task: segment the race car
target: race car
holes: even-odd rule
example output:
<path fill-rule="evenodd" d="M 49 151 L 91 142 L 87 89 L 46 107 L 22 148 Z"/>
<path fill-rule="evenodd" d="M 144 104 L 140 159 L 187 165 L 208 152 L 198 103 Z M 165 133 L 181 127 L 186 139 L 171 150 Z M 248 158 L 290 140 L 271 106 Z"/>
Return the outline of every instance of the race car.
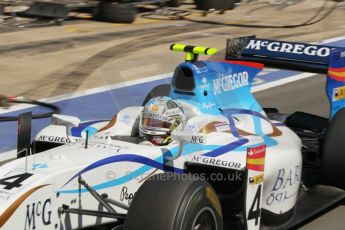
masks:
<path fill-rule="evenodd" d="M 340 177 L 345 174 L 342 136 L 345 132 L 342 122 L 345 118 L 345 74 L 345 49 L 325 46 L 260 39 L 251 36 L 227 40 L 226 59 L 221 61 L 198 61 L 198 55 L 213 55 L 217 49 L 176 44 L 170 46 L 173 51 L 186 52 L 185 62 L 177 66 L 170 85 L 161 85 L 150 91 L 142 106 L 125 107 L 109 121 L 91 121 L 81 122 L 78 118 L 64 115 L 53 115 L 52 124 L 40 131 L 30 146 L 30 114 L 22 114 L 19 119 L 18 158 L 0 167 L 0 229 L 77 229 L 108 224 L 114 229 L 135 230 L 139 229 L 160 230 L 209 229 L 213 230 L 232 229 L 289 229 L 344 198 L 345 181 Z M 281 67 L 328 73 L 327 91 L 332 106 L 329 119 L 299 112 L 290 115 L 280 114 L 277 109 L 262 108 L 251 93 L 251 86 L 255 77 L 264 67 L 263 63 Z M 164 101 L 167 96 L 182 109 L 186 119 L 171 131 L 171 141 L 165 145 L 150 145 L 139 134 L 138 124 L 145 109 L 160 111 L 160 106 L 146 106 L 153 100 Z M 168 120 L 163 116 L 153 118 L 163 126 Z"/>

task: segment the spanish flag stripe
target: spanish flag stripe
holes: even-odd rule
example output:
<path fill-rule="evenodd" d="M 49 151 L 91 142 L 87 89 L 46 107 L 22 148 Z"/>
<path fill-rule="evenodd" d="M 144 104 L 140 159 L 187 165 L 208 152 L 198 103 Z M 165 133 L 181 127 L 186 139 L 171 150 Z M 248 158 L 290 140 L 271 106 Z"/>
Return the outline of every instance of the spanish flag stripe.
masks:
<path fill-rule="evenodd" d="M 247 169 L 257 171 L 263 172 L 264 170 L 264 165 L 259 165 L 247 164 Z"/>
<path fill-rule="evenodd" d="M 248 160 L 249 159 L 253 159 L 264 158 L 265 156 L 265 152 L 261 152 L 263 153 L 257 153 L 252 155 L 248 154 L 247 155 Z"/>
<path fill-rule="evenodd" d="M 257 159 L 247 159 L 247 164 L 264 165 L 265 161 L 265 158 L 259 158 Z"/>
<path fill-rule="evenodd" d="M 328 71 L 329 76 L 330 75 L 333 75 L 339 77 L 345 77 L 345 71 L 343 72 Z"/>
<path fill-rule="evenodd" d="M 329 71 L 331 71 L 334 72 L 332 71 L 337 72 L 345 72 L 345 67 L 341 67 L 343 68 L 329 68 Z"/>
<path fill-rule="evenodd" d="M 345 77 L 340 77 L 330 73 L 328 73 L 329 76 L 334 79 L 341 82 L 345 82 Z"/>

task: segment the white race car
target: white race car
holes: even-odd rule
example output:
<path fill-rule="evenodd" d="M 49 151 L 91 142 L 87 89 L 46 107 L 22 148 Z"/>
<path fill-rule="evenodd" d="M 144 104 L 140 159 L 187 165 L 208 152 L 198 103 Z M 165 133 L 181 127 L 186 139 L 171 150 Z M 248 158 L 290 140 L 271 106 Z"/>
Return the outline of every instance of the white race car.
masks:
<path fill-rule="evenodd" d="M 182 107 L 187 120 L 171 133 L 172 143 L 162 146 L 147 145 L 138 134 L 138 123 L 143 106 L 124 107 L 111 121 L 80 122 L 79 118 L 63 115 L 54 115 L 51 124 L 37 134 L 31 146 L 29 135 L 30 119 L 28 114 L 21 115 L 17 159 L 0 166 L 0 229 L 76 229 L 107 225 L 114 229 L 137 230 L 168 230 L 285 229 L 296 225 L 345 197 L 344 163 L 345 158 L 339 149 L 344 145 L 339 139 L 345 132 L 341 122 L 345 119 L 344 100 L 345 96 L 344 83 L 345 50 L 322 46 L 257 39 L 253 37 L 228 40 L 227 61 L 198 61 L 197 56 L 201 54 L 211 55 L 217 51 L 213 48 L 173 45 L 170 49 L 187 53 L 186 61 L 176 68 L 171 85 L 162 85 L 153 89 L 145 100 L 155 97 L 168 95 Z M 326 119 L 302 113 L 284 115 L 273 109 L 263 109 L 251 93 L 251 85 L 255 77 L 265 65 L 254 62 L 247 62 L 244 58 L 292 68 L 302 67 L 318 72 L 324 64 L 328 67 L 328 87 L 332 104 L 331 123 Z M 324 58 L 319 63 L 309 58 Z"/>

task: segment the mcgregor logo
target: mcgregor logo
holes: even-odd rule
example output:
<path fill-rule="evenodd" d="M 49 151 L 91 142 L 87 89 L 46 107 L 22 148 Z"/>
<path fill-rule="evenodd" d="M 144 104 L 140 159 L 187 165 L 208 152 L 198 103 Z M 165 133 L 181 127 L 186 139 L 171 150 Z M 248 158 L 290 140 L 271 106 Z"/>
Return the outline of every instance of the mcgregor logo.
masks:
<path fill-rule="evenodd" d="M 310 45 L 298 44 L 282 42 L 273 42 L 257 40 L 250 40 L 250 41 L 246 47 L 246 49 L 251 49 L 260 50 L 264 48 L 265 48 L 269 51 L 274 52 L 279 52 L 297 54 L 302 54 L 312 56 L 326 57 L 330 55 L 331 49 L 332 48 L 326 47 L 321 47 L 314 45 Z"/>
<path fill-rule="evenodd" d="M 248 72 L 239 72 L 241 73 L 227 74 L 218 74 L 217 79 L 213 80 L 214 90 L 214 95 L 218 95 L 224 93 L 222 92 L 226 92 L 249 85 L 248 78 Z"/>

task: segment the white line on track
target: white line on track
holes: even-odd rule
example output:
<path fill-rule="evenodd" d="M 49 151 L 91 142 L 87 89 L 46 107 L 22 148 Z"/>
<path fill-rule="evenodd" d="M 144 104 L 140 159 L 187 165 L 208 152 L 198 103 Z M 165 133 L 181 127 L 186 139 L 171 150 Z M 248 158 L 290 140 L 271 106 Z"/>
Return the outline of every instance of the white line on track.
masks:
<path fill-rule="evenodd" d="M 265 90 L 271 88 L 275 87 L 289 83 L 299 80 L 300 80 L 314 76 L 316 76 L 316 74 L 312 73 L 303 73 L 295 75 L 285 78 L 278 80 L 262 84 L 262 85 L 252 87 L 252 91 L 253 93 Z"/>
<path fill-rule="evenodd" d="M 112 90 L 131 86 L 154 81 L 164 79 L 171 77 L 173 73 L 171 72 L 172 73 L 161 74 L 163 75 L 158 75 L 141 79 L 130 81 L 104 86 L 99 87 L 86 90 L 73 93 L 66 94 L 53 97 L 41 99 L 39 101 L 52 103 L 61 101 L 90 95 L 104 92 Z M 36 106 L 34 105 L 19 104 L 17 105 L 11 106 L 11 108 L 7 109 L 0 109 L 0 114 L 12 112 L 24 109 L 30 108 Z"/>
<path fill-rule="evenodd" d="M 345 36 L 341 36 L 343 37 L 338 37 L 324 40 L 318 43 L 320 44 L 324 44 L 336 42 L 341 40 L 345 40 Z"/>

